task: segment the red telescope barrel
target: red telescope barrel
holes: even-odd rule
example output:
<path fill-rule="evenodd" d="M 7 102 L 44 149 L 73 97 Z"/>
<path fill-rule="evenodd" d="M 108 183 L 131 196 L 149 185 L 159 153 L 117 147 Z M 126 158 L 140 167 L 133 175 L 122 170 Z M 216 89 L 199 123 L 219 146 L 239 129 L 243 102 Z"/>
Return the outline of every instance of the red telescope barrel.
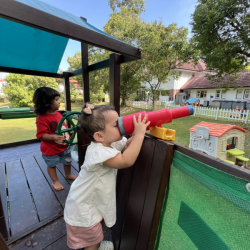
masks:
<path fill-rule="evenodd" d="M 148 126 L 147 131 L 150 127 L 154 127 L 156 126 L 161 127 L 162 124 L 171 123 L 173 119 L 176 119 L 188 116 L 193 114 L 194 110 L 192 106 L 190 105 L 191 106 L 186 106 L 174 109 L 171 110 L 167 108 L 159 110 L 154 111 L 147 113 L 147 122 L 150 121 L 150 125 Z M 141 114 L 141 119 L 143 119 L 146 113 L 147 112 L 143 111 L 137 113 L 121 117 L 118 118 L 118 124 L 121 135 L 127 135 L 132 134 L 134 130 L 133 117 L 134 116 L 135 116 L 137 121 L 138 119 L 139 114 Z"/>

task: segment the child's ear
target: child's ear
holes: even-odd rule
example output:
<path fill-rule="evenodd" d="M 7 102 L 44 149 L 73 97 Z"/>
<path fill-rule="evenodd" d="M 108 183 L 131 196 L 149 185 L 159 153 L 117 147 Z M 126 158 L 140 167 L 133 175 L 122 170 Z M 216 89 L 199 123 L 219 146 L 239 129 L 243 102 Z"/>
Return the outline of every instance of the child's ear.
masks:
<path fill-rule="evenodd" d="M 97 132 L 95 132 L 93 136 L 94 140 L 97 142 L 103 142 L 104 138 L 101 132 L 99 131 Z"/>

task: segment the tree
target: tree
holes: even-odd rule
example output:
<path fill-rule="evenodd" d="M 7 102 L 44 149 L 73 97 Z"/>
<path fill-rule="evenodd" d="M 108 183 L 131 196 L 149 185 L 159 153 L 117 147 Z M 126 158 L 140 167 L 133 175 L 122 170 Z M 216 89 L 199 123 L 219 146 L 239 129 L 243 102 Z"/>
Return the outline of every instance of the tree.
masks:
<path fill-rule="evenodd" d="M 138 42 L 139 47 L 142 48 L 142 56 L 141 79 L 143 83 L 147 83 L 149 87 L 150 94 L 153 99 L 153 109 L 155 108 L 154 104 L 157 97 L 161 88 L 162 83 L 166 83 L 171 75 L 177 79 L 179 75 L 178 72 L 174 70 L 177 65 L 181 65 L 190 61 L 191 59 L 194 63 L 198 63 L 198 51 L 194 49 L 193 45 L 189 42 L 187 37 L 188 33 L 188 29 L 183 27 L 178 28 L 176 24 L 172 24 L 167 27 L 163 25 L 161 21 L 155 21 L 151 23 L 143 23 L 140 29 L 140 33 L 139 37 Z"/>
<path fill-rule="evenodd" d="M 122 6 L 126 8 L 136 14 L 142 14 L 140 13 L 145 12 L 145 1 L 143 0 L 109 0 L 109 5 L 110 7 L 113 11 L 114 13 L 117 9 L 121 9 Z"/>
<path fill-rule="evenodd" d="M 104 31 L 109 34 L 117 38 L 118 39 L 123 41 L 134 46 L 138 45 L 138 36 L 142 22 L 138 14 L 134 14 L 134 9 L 128 9 L 122 5 L 120 8 L 120 12 L 115 12 L 111 14 L 109 20 L 104 27 Z M 140 87 L 141 83 L 139 70 L 141 66 L 141 60 L 138 60 L 127 63 L 121 65 L 121 74 L 120 79 L 121 83 L 120 92 L 122 99 L 121 105 L 124 106 L 126 105 L 126 100 L 128 99 L 129 95 L 137 91 Z"/>
<path fill-rule="evenodd" d="M 58 90 L 58 84 L 54 78 L 24 75 L 16 74 L 9 74 L 5 79 L 7 83 L 3 88 L 3 92 L 5 93 L 8 100 L 12 103 L 14 107 L 23 107 L 32 106 L 34 105 L 32 101 L 34 92 L 37 88 L 46 86 Z"/>
<path fill-rule="evenodd" d="M 90 98 L 91 102 L 101 102 L 104 97 L 104 91 L 108 89 L 109 85 L 109 78 L 108 69 L 102 69 L 104 70 L 93 71 L 95 72 L 90 72 L 89 76 L 90 88 Z M 90 65 L 100 61 L 102 61 L 108 58 L 108 55 L 105 54 L 104 50 L 91 46 L 90 45 L 88 49 L 89 63 Z M 81 59 L 81 53 L 80 51 L 75 53 L 76 54 L 72 57 L 68 57 L 68 62 L 70 66 L 68 71 L 73 71 L 82 68 Z M 80 75 L 73 78 L 77 80 L 79 85 L 83 87 L 82 76 Z"/>
<path fill-rule="evenodd" d="M 217 75 L 210 75 L 209 79 L 216 81 L 219 81 L 224 75 L 231 75 L 233 80 L 237 76 L 237 72 L 242 71 L 248 63 L 247 58 L 250 58 L 250 4 L 248 0 L 198 0 L 198 3 L 192 17 L 192 31 L 194 35 L 193 38 L 196 43 L 196 48 L 202 52 L 202 59 L 206 62 L 208 70 L 214 71 Z"/>

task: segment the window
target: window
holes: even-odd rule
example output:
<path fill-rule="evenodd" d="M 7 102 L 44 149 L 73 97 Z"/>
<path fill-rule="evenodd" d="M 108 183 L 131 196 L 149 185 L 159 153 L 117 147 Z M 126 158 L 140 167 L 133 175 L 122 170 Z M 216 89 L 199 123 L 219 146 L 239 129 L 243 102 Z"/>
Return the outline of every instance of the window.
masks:
<path fill-rule="evenodd" d="M 217 99 L 220 98 L 221 92 L 221 90 L 216 90 L 215 98 Z"/>
<path fill-rule="evenodd" d="M 221 97 L 223 99 L 227 98 L 226 97 L 226 91 L 224 90 L 222 90 Z"/>
<path fill-rule="evenodd" d="M 181 70 L 180 72 L 179 70 L 179 76 L 183 75 L 182 74 Z"/>
<path fill-rule="evenodd" d="M 199 98 L 206 98 L 207 96 L 207 90 L 198 90 L 197 93 L 196 97 Z"/>
<path fill-rule="evenodd" d="M 244 97 L 244 99 L 250 99 L 250 89 L 246 89 L 248 90 L 245 90 Z"/>
<path fill-rule="evenodd" d="M 236 99 L 240 99 L 243 98 L 243 90 L 242 89 L 238 89 L 236 95 Z"/>

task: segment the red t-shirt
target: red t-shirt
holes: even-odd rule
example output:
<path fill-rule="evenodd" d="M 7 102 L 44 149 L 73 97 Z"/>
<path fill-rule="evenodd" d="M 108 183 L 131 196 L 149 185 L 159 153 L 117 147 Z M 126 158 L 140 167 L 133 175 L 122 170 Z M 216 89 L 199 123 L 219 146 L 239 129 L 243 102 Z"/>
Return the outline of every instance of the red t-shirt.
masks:
<path fill-rule="evenodd" d="M 56 114 L 49 114 L 39 115 L 36 120 L 37 130 L 37 135 L 36 133 L 37 139 L 38 139 L 42 141 L 41 144 L 40 148 L 42 153 L 45 155 L 54 155 L 59 154 L 63 152 L 67 149 L 68 145 L 66 143 L 60 144 L 59 144 L 54 141 L 44 141 L 40 138 L 45 134 L 54 135 L 59 123 L 62 118 L 62 115 L 58 112 L 54 113 Z M 69 136 L 70 137 L 68 133 L 64 133 L 64 135 L 65 139 L 70 140 Z M 65 122 L 63 122 L 62 129 L 64 129 L 68 128 Z"/>

